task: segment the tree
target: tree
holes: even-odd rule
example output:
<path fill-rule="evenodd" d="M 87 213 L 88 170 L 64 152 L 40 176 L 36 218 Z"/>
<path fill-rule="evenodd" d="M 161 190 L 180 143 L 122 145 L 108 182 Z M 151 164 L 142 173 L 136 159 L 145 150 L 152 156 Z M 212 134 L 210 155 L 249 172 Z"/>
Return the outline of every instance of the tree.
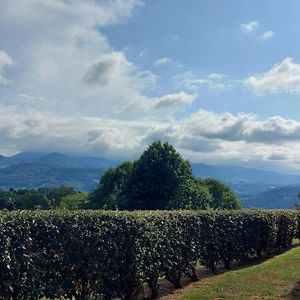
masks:
<path fill-rule="evenodd" d="M 49 204 L 51 207 L 52 208 L 58 207 L 60 202 L 62 198 L 67 196 L 68 195 L 74 195 L 77 193 L 74 189 L 73 187 L 70 187 L 62 185 L 63 186 L 58 187 L 40 188 L 36 191 L 40 194 L 45 196 L 48 200 Z"/>
<path fill-rule="evenodd" d="M 134 166 L 127 182 L 126 183 L 124 192 L 126 201 L 125 208 L 129 210 L 139 209 L 140 210 L 153 210 L 170 208 L 169 207 L 171 203 L 176 203 L 179 196 L 180 189 L 187 184 L 187 181 L 192 179 L 192 172 L 190 164 L 187 160 L 184 160 L 178 152 L 168 143 L 161 143 L 159 140 L 151 144 L 134 164 Z"/>
<path fill-rule="evenodd" d="M 0 209 L 6 209 L 10 210 L 14 209 L 16 200 L 16 196 L 14 191 L 12 190 L 8 191 L 2 190 L 0 188 Z"/>
<path fill-rule="evenodd" d="M 207 178 L 207 179 L 202 180 L 203 184 L 208 187 L 210 194 L 211 192 L 212 198 L 211 207 L 214 209 L 239 209 L 241 208 L 241 204 L 239 199 L 235 193 L 232 189 L 221 182 L 215 179 L 211 178 Z"/>
<path fill-rule="evenodd" d="M 205 210 L 211 207 L 212 200 L 212 196 L 207 186 L 206 187 L 200 179 L 193 178 L 189 180 L 180 188 L 178 197 L 176 198 L 177 203 L 170 203 L 169 208 L 172 209 L 188 209 L 195 210 L 199 209 L 201 210 Z"/>
<path fill-rule="evenodd" d="M 163 143 L 156 141 L 151 144 L 143 153 L 140 158 L 132 163 L 126 162 L 115 168 L 111 168 L 106 171 L 102 177 L 98 186 L 93 192 L 89 194 L 89 207 L 96 208 L 130 210 L 187 209 L 237 209 L 241 207 L 239 200 L 233 191 L 228 187 L 217 180 L 213 179 L 200 180 L 193 177 L 190 163 L 182 158 L 180 154 L 168 143 Z"/>
<path fill-rule="evenodd" d="M 115 168 L 109 168 L 103 175 L 100 180 L 99 184 L 95 190 L 89 195 L 90 208 L 120 209 L 124 209 L 124 192 L 125 186 L 133 168 L 133 162 L 124 162 L 119 166 Z"/>
<path fill-rule="evenodd" d="M 45 196 L 41 194 L 37 191 L 32 189 L 33 190 L 29 190 L 23 189 L 25 190 L 18 190 L 16 193 L 16 202 L 15 207 L 18 209 L 32 210 L 33 209 L 49 209 L 50 205 L 49 201 L 48 200 Z"/>
<path fill-rule="evenodd" d="M 60 200 L 59 207 L 63 209 L 74 210 L 79 209 L 83 209 L 87 203 L 88 198 L 88 194 L 84 192 L 79 192 L 75 194 L 69 194 L 65 196 Z"/>

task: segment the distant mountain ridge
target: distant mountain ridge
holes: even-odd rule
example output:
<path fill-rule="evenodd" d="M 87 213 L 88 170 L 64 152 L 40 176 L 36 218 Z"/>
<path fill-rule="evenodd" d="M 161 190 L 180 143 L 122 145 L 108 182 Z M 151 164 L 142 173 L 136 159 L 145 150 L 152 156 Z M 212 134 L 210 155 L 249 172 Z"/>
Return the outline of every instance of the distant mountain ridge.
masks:
<path fill-rule="evenodd" d="M 64 185 L 73 186 L 76 190 L 88 191 L 93 190 L 106 168 L 116 166 L 120 162 L 99 157 L 71 156 L 55 152 L 51 153 L 23 152 L 10 157 L 4 157 L 0 158 L 0 188 L 8 189 L 13 188 L 17 189 L 22 188 L 36 188 L 48 186 L 57 186 Z"/>
<path fill-rule="evenodd" d="M 4 158 L 0 162 L 0 166 L 5 167 L 24 163 L 45 164 L 63 167 L 78 168 L 86 168 L 101 169 L 115 166 L 119 164 L 120 162 L 116 160 L 111 160 L 104 158 L 100 157 L 88 156 L 84 156 L 68 155 L 57 152 L 48 153 L 30 152 L 23 152 L 10 157 L 6 157 L 2 156 Z"/>
<path fill-rule="evenodd" d="M 241 199 L 245 207 L 259 208 L 272 209 L 294 209 L 296 204 L 300 204 L 299 200 L 297 196 L 300 191 L 300 184 L 288 186 L 282 186 L 271 189 L 257 193 L 248 194 L 248 195 L 245 194 Z"/>
<path fill-rule="evenodd" d="M 252 168 L 239 167 L 235 166 L 214 166 L 200 163 L 202 164 L 192 164 L 193 170 L 194 175 L 198 177 L 213 177 L 217 178 L 221 180 L 240 181 L 251 182 L 249 183 L 261 182 L 272 185 L 286 185 L 296 183 L 300 181 L 300 176 L 287 174 L 283 174 L 272 171 Z"/>
<path fill-rule="evenodd" d="M 57 186 L 64 185 L 73 186 L 75 189 L 83 191 L 91 191 L 97 184 L 100 178 L 107 168 L 116 166 L 122 162 L 99 157 L 88 156 L 70 155 L 55 152 L 51 153 L 29 152 L 23 152 L 16 155 L 9 157 L 0 156 L 0 188 L 8 189 L 13 188 L 17 189 L 22 188 L 36 188 L 48 186 Z M 236 191 L 245 207 L 272 208 L 292 208 L 297 199 L 295 194 L 299 187 L 300 192 L 300 176 L 295 175 L 283 174 L 272 171 L 232 166 L 219 166 L 200 163 L 194 163 L 192 166 L 194 176 L 201 178 L 211 177 L 222 181 L 230 186 Z M 285 192 L 289 195 L 285 197 Z M 282 198 L 277 198 L 279 194 Z"/>

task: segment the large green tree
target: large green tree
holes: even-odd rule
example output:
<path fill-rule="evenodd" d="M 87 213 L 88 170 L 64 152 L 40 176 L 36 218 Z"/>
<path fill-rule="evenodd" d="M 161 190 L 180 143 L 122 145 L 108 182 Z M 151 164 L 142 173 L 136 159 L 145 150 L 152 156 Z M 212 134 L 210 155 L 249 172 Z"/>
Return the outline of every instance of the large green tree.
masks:
<path fill-rule="evenodd" d="M 89 196 L 89 207 L 94 208 L 117 209 L 126 210 L 188 209 L 237 209 L 241 207 L 240 203 L 233 190 L 219 181 L 214 179 L 209 179 L 201 180 L 193 177 L 190 163 L 182 158 L 172 145 L 156 141 L 151 144 L 144 152 L 139 159 L 133 162 L 126 162 L 115 168 L 111 168 L 106 171 L 102 177 L 98 186 Z"/>
<path fill-rule="evenodd" d="M 130 175 L 125 188 L 126 205 L 125 208 L 131 210 L 137 209 L 142 210 L 151 210 L 171 208 L 170 204 L 179 202 L 177 200 L 180 191 L 192 177 L 192 172 L 190 163 L 182 158 L 180 154 L 175 150 L 173 146 L 168 143 L 161 143 L 159 140 L 151 144 L 144 152 L 138 160 L 134 163 L 134 167 Z"/>

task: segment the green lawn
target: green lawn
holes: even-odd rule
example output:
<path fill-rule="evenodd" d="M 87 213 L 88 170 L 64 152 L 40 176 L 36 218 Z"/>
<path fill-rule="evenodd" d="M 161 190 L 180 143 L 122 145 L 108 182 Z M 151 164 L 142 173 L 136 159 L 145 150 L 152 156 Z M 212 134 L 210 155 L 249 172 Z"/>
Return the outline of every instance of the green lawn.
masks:
<path fill-rule="evenodd" d="M 210 300 L 215 299 L 239 299 L 237 300 L 247 299 L 300 299 L 300 245 L 282 254 L 268 260 L 260 264 L 233 271 L 228 272 L 215 276 L 201 280 L 191 288 L 182 291 L 178 298 L 187 300 L 206 299 Z"/>

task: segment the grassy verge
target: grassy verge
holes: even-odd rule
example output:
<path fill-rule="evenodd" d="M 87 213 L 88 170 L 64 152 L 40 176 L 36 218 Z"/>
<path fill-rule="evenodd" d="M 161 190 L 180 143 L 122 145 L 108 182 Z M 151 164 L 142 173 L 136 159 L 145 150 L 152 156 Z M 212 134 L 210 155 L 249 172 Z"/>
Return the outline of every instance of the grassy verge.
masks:
<path fill-rule="evenodd" d="M 178 297 L 180 299 L 192 300 L 201 299 L 252 299 L 300 299 L 300 247 L 298 246 L 280 255 L 270 259 L 260 264 L 244 268 L 239 270 L 228 272 L 202 280 L 196 284 L 187 291 L 183 290 Z"/>

